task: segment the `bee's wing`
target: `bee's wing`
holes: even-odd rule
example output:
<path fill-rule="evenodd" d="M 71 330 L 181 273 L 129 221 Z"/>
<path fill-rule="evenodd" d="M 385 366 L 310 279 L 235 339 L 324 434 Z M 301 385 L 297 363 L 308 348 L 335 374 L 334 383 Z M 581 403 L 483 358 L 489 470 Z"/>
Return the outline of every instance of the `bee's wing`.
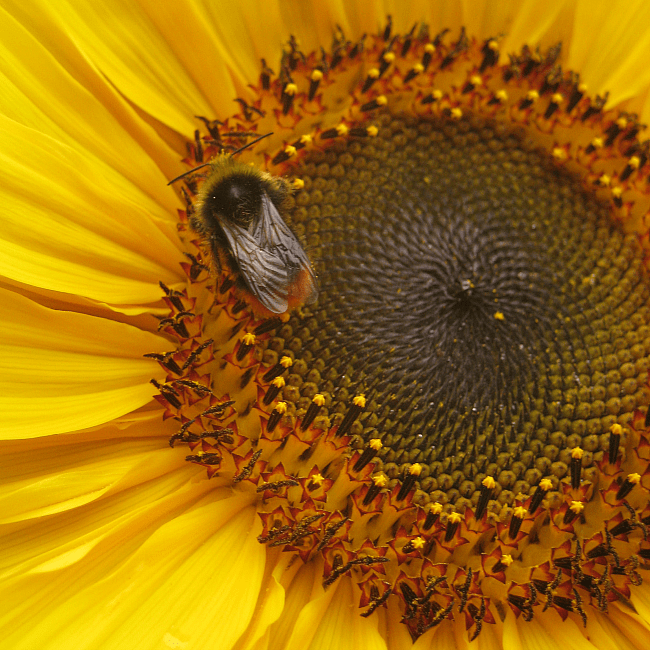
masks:
<path fill-rule="evenodd" d="M 264 194 L 262 198 L 262 208 L 258 219 L 253 221 L 249 229 L 244 229 L 234 224 L 222 223 L 222 227 L 249 288 L 258 300 L 273 313 L 284 313 L 288 308 L 288 297 L 295 294 L 293 284 L 297 279 L 302 269 L 307 269 L 309 286 L 302 292 L 311 298 L 315 292 L 315 283 L 308 258 L 295 236 L 284 222 L 270 199 Z"/>
<path fill-rule="evenodd" d="M 301 302 L 312 303 L 317 297 L 316 282 L 308 256 L 294 234 L 284 221 L 272 202 L 265 193 L 262 198 L 262 209 L 260 218 L 254 228 L 254 239 L 259 242 L 262 248 L 274 249 L 283 261 L 288 271 L 288 295 L 300 296 Z"/>

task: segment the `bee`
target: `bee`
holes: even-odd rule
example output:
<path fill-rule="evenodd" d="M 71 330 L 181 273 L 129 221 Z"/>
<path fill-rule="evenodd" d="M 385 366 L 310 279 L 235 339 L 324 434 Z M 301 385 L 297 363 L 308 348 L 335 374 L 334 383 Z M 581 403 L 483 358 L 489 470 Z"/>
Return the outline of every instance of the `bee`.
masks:
<path fill-rule="evenodd" d="M 222 153 L 212 160 L 171 181 L 172 182 L 207 165 L 210 170 L 199 191 L 194 212 L 189 219 L 190 225 L 210 250 L 218 274 L 224 265 L 235 275 L 237 286 L 250 294 L 253 310 L 260 315 L 282 314 L 299 305 L 315 301 L 318 293 L 315 276 L 309 258 L 295 235 L 282 218 L 283 207 L 291 191 L 287 180 L 233 159 L 234 154 L 258 142 L 259 138 L 231 154 Z"/>

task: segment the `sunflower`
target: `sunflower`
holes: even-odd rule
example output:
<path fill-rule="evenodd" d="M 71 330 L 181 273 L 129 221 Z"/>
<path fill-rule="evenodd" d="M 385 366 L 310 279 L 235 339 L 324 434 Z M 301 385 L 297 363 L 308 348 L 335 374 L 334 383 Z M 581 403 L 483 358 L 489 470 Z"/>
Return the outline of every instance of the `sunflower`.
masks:
<path fill-rule="evenodd" d="M 4 359 L 2 471 L 2 648 L 309 648 L 548 647 L 645 648 L 650 634 L 650 592 L 643 580 L 650 557 L 649 459 L 650 280 L 646 266 L 649 149 L 639 136 L 650 114 L 646 3 L 480 3 L 346 3 L 141 3 L 6 3 L 2 11 L 3 228 L 2 305 Z M 243 266 L 198 235 L 205 166 L 168 188 L 168 180 L 272 132 L 235 158 L 287 179 L 280 211 L 309 255 L 320 286 L 318 299 L 282 312 L 259 303 Z"/>

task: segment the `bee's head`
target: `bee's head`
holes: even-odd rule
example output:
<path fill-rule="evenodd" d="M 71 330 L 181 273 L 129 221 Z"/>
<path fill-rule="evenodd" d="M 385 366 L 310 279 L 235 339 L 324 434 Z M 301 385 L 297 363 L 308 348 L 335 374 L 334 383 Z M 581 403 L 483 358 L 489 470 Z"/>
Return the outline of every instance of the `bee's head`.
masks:
<path fill-rule="evenodd" d="M 214 218 L 224 220 L 229 223 L 245 228 L 249 226 L 254 217 L 260 213 L 263 190 L 263 185 L 258 174 L 253 174 L 245 170 L 238 171 L 232 170 L 207 186 L 204 193 L 203 207 L 206 218 Z"/>

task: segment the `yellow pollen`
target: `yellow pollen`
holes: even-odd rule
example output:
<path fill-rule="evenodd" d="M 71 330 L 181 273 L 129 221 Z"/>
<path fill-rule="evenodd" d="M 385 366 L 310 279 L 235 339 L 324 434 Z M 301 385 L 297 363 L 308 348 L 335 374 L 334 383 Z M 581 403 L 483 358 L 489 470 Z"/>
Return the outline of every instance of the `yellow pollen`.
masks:
<path fill-rule="evenodd" d="M 287 145 L 284 150 L 285 153 L 292 157 L 296 154 L 297 151 L 294 145 Z"/>
<path fill-rule="evenodd" d="M 395 53 L 393 52 L 386 52 L 388 53 L 384 54 L 383 59 L 386 63 L 390 63 L 394 61 L 395 59 Z"/>
<path fill-rule="evenodd" d="M 438 502 L 433 502 L 435 503 L 430 504 L 428 510 L 428 512 L 434 515 L 437 515 L 441 513 L 443 509 L 443 505 Z"/>
<path fill-rule="evenodd" d="M 388 478 L 383 474 L 379 474 L 372 477 L 372 480 L 375 486 L 381 488 L 385 487 L 388 482 Z"/>
<path fill-rule="evenodd" d="M 590 143 L 592 147 L 597 149 L 603 147 L 604 142 L 602 138 L 603 137 L 594 137 Z"/>
<path fill-rule="evenodd" d="M 375 137 L 377 136 L 379 131 L 377 127 L 373 125 L 372 125 L 368 127 L 367 127 L 366 131 L 369 137 Z"/>
<path fill-rule="evenodd" d="M 479 86 L 482 85 L 483 81 L 482 77 L 478 75 L 472 75 L 470 78 L 470 83 L 475 86 Z"/>
<path fill-rule="evenodd" d="M 617 119 L 615 123 L 616 123 L 619 128 L 622 129 L 626 128 L 628 121 L 626 117 L 622 116 L 621 117 Z"/>
<path fill-rule="evenodd" d="M 418 536 L 412 540 L 411 541 L 412 546 L 416 549 L 420 549 L 424 547 L 425 543 L 425 540 L 421 537 Z"/>
<path fill-rule="evenodd" d="M 277 377 L 270 383 L 275 386 L 279 388 L 283 388 L 284 387 L 286 382 L 285 382 L 284 378 L 280 376 L 281 377 Z"/>
<path fill-rule="evenodd" d="M 432 92 L 432 97 L 435 99 L 433 100 L 439 101 L 444 96 L 442 91 L 438 89 L 437 89 Z"/>
<path fill-rule="evenodd" d="M 280 364 L 286 369 L 292 366 L 293 362 L 291 358 L 287 356 L 283 356 L 280 360 Z"/>
<path fill-rule="evenodd" d="M 620 198 L 622 195 L 623 190 L 622 189 L 621 187 L 615 187 L 610 191 L 612 191 L 612 195 L 616 198 Z"/>
<path fill-rule="evenodd" d="M 375 68 L 373 68 L 368 71 L 368 77 L 371 78 L 375 79 L 379 77 L 379 69 Z"/>
<path fill-rule="evenodd" d="M 298 89 L 296 84 L 294 83 L 288 83 L 284 89 L 284 93 L 287 95 L 294 95 L 297 93 Z"/>
<path fill-rule="evenodd" d="M 293 187 L 298 190 L 303 189 L 305 184 L 303 179 L 297 178 L 296 177 L 293 181 Z"/>
<path fill-rule="evenodd" d="M 610 175 L 604 174 L 599 178 L 599 181 L 600 185 L 607 187 L 610 185 L 611 181 Z"/>
<path fill-rule="evenodd" d="M 417 74 L 421 74 L 424 70 L 424 66 L 420 63 L 418 63 L 413 66 L 412 71 Z"/>
<path fill-rule="evenodd" d="M 585 507 L 583 503 L 579 501 L 571 501 L 569 508 L 572 512 L 576 514 L 580 514 L 584 509 L 584 507 Z"/>
<path fill-rule="evenodd" d="M 312 402 L 318 406 L 323 406 L 325 403 L 325 399 L 324 395 L 320 394 L 317 394 L 313 396 Z"/>
<path fill-rule="evenodd" d="M 560 93 L 554 93 L 551 98 L 552 102 L 556 104 L 561 104 L 564 100 L 564 96 Z"/>
<path fill-rule="evenodd" d="M 324 478 L 319 472 L 311 477 L 311 483 L 316 484 L 314 485 L 320 486 L 324 483 Z"/>
<path fill-rule="evenodd" d="M 623 431 L 623 430 L 622 426 L 618 423 L 613 423 L 610 428 L 610 432 L 614 435 L 621 435 Z"/>
<path fill-rule="evenodd" d="M 562 160 L 567 158 L 567 154 L 564 148 L 558 147 L 556 147 L 552 149 L 552 155 L 555 159 L 560 160 Z"/>
<path fill-rule="evenodd" d="M 552 489 L 553 484 L 550 478 L 542 478 L 539 484 L 540 489 L 544 491 L 548 491 Z"/>
<path fill-rule="evenodd" d="M 451 109 L 450 114 L 452 118 L 452 119 L 456 119 L 458 120 L 462 118 L 463 114 L 461 109 L 457 107 L 455 107 Z"/>
<path fill-rule="evenodd" d="M 427 43 L 424 48 L 424 51 L 429 54 L 434 52 L 435 51 L 435 47 L 431 43 Z"/>
<path fill-rule="evenodd" d="M 371 438 L 369 445 L 373 450 L 378 451 L 384 446 L 379 438 L 373 438 L 372 440 Z"/>
<path fill-rule="evenodd" d="M 365 407 L 366 403 L 366 399 L 364 395 L 358 395 L 353 398 L 353 404 L 356 406 L 363 407 L 361 408 Z"/>
<path fill-rule="evenodd" d="M 299 140 L 301 144 L 307 145 L 311 144 L 313 140 L 312 136 L 309 134 L 305 134 L 301 136 Z"/>
<path fill-rule="evenodd" d="M 384 95 L 379 95 L 379 96 L 375 98 L 375 103 L 376 102 L 378 106 L 382 106 L 386 105 L 388 101 L 386 96 Z M 372 127 L 375 128 L 377 127 Z"/>
<path fill-rule="evenodd" d="M 626 481 L 633 484 L 637 484 L 641 481 L 641 476 L 637 473 L 632 473 L 627 476 Z"/>
<path fill-rule="evenodd" d="M 492 39 L 487 43 L 488 48 L 494 51 L 497 51 L 498 49 L 498 41 L 494 39 Z"/>
<path fill-rule="evenodd" d="M 584 93 L 586 92 L 588 88 L 587 84 L 586 84 L 583 82 L 578 85 L 578 91 L 582 93 Z"/>
<path fill-rule="evenodd" d="M 314 81 L 320 81 L 323 77 L 323 73 L 322 71 L 318 69 L 314 69 L 311 74 L 311 80 Z"/>
<path fill-rule="evenodd" d="M 413 475 L 414 476 L 418 476 L 421 474 L 422 470 L 422 465 L 418 463 L 414 463 L 409 469 L 409 474 Z"/>
<path fill-rule="evenodd" d="M 349 130 L 346 124 L 340 124 L 335 127 L 337 132 L 339 136 L 346 136 Z"/>
<path fill-rule="evenodd" d="M 584 452 L 580 447 L 576 447 L 572 450 L 571 455 L 571 457 L 575 459 L 582 459 Z"/>
<path fill-rule="evenodd" d="M 505 320 L 505 317 L 503 313 L 499 311 L 498 311 L 494 313 L 494 318 L 501 321 Z"/>
<path fill-rule="evenodd" d="M 286 402 L 278 402 L 276 405 L 274 410 L 281 414 L 285 414 L 287 410 L 287 406 Z"/>
<path fill-rule="evenodd" d="M 539 92 L 535 90 L 531 90 L 527 92 L 526 97 L 527 100 L 534 102 L 539 98 Z"/>
<path fill-rule="evenodd" d="M 449 516 L 448 521 L 453 524 L 456 524 L 460 522 L 462 518 L 460 514 L 457 512 L 452 512 Z"/>
<path fill-rule="evenodd" d="M 488 476 L 483 479 L 482 484 L 482 485 L 488 489 L 492 489 L 496 486 L 496 482 L 494 478 L 492 476 Z"/>
<path fill-rule="evenodd" d="M 514 561 L 513 557 L 509 554 L 504 554 L 501 558 L 500 562 L 506 566 L 510 566 L 513 562 Z"/>
<path fill-rule="evenodd" d="M 634 169 L 638 169 L 638 168 L 640 164 L 640 158 L 637 156 L 633 156 L 628 160 L 628 165 Z"/>
<path fill-rule="evenodd" d="M 256 336 L 252 333 L 245 333 L 243 337 L 243 343 L 247 345 L 252 345 L 254 344 L 256 340 Z"/>
<path fill-rule="evenodd" d="M 497 99 L 503 102 L 507 101 L 508 97 L 507 91 L 505 89 L 501 89 L 497 91 L 496 90 L 495 96 Z"/>
<path fill-rule="evenodd" d="M 518 519 L 522 519 L 526 516 L 527 512 L 526 508 L 522 506 L 518 506 L 514 508 L 513 512 L 514 516 L 518 518 Z"/>

